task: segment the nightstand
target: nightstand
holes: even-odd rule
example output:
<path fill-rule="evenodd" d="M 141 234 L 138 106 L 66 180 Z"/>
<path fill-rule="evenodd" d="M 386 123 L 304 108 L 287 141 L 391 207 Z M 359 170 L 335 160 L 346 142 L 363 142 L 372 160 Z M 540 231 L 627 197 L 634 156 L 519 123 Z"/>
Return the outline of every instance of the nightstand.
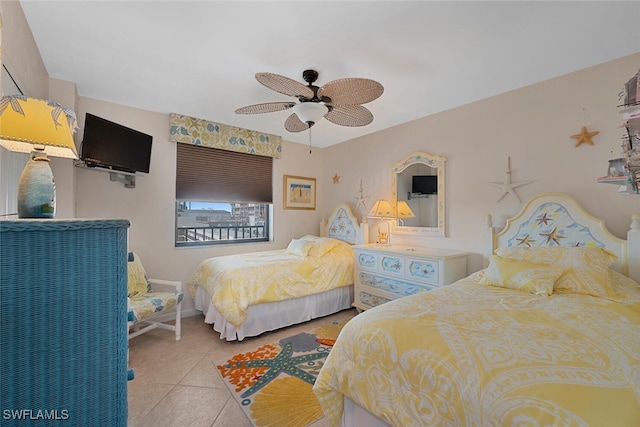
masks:
<path fill-rule="evenodd" d="M 442 287 L 466 276 L 467 253 L 453 250 L 395 245 L 385 246 L 373 244 L 353 245 L 355 257 L 354 307 L 365 310 L 398 298 Z"/>

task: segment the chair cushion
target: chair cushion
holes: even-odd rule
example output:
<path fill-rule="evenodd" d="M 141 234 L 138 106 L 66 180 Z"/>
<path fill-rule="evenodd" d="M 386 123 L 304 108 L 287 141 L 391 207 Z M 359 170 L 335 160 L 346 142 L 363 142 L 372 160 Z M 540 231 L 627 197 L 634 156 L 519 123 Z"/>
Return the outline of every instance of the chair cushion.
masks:
<path fill-rule="evenodd" d="M 130 297 L 151 292 L 151 286 L 147 279 L 146 272 L 138 255 L 133 252 L 129 252 L 127 265 L 128 273 L 128 296 Z"/>
<path fill-rule="evenodd" d="M 181 292 L 151 292 L 140 295 L 136 295 L 130 298 L 129 303 L 129 321 L 130 325 L 134 324 L 146 318 L 164 311 L 167 311 L 173 308 L 182 301 L 184 294 Z"/>

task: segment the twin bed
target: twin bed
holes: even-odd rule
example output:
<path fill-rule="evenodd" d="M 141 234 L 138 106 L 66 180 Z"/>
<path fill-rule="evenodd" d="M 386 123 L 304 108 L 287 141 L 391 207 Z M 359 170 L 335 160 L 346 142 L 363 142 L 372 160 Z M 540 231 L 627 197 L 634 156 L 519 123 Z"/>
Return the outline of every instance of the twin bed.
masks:
<path fill-rule="evenodd" d="M 347 204 L 338 204 L 328 220 L 322 222 L 320 236 L 307 235 L 291 241 L 286 249 L 250 253 L 209 258 L 201 262 L 186 284 L 195 302 L 195 308 L 205 313 L 205 323 L 212 324 L 221 337 L 229 341 L 238 340 L 331 314 L 351 307 L 353 300 L 353 279 L 354 257 L 351 245 L 368 242 L 368 229 L 366 223 L 360 223 Z"/>
<path fill-rule="evenodd" d="M 489 223 L 489 267 L 443 288 L 398 299 L 359 314 L 343 328 L 314 385 L 314 391 L 331 424 L 349 426 L 502 426 L 511 425 L 544 426 L 640 426 L 640 284 L 630 279 L 640 276 L 640 215 L 636 215 L 627 242 L 609 234 L 603 222 L 588 215 L 572 198 L 559 194 L 544 194 L 529 201 L 518 215 L 508 221 L 505 229 L 496 235 Z"/>

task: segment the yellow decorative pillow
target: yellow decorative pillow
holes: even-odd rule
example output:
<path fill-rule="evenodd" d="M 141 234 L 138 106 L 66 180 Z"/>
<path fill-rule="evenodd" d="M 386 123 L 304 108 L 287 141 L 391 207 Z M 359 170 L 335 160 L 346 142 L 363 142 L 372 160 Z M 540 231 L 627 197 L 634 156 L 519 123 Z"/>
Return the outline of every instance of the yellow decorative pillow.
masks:
<path fill-rule="evenodd" d="M 341 243 L 341 242 L 335 239 L 327 237 L 319 237 L 311 235 L 306 235 L 301 239 L 313 242 L 312 243 L 312 246 L 309 251 L 309 256 L 316 257 L 321 257 L 325 254 L 330 251 Z"/>
<path fill-rule="evenodd" d="M 301 257 L 305 257 L 308 255 L 309 251 L 314 244 L 309 240 L 296 239 L 292 239 L 285 251 L 286 254 L 296 255 Z"/>
<path fill-rule="evenodd" d="M 550 264 L 556 266 L 561 266 L 566 269 L 554 284 L 554 292 L 585 294 L 613 300 L 619 299 L 612 285 L 610 277 L 609 266 L 618 258 L 615 254 L 603 248 L 589 247 L 569 247 L 555 246 L 553 247 L 501 247 L 496 250 L 496 255 L 508 258 L 542 264 Z"/>
<path fill-rule="evenodd" d="M 139 257 L 133 252 L 129 252 L 127 265 L 128 271 L 128 296 L 130 297 L 147 293 L 151 291 L 150 285 L 147 279 L 145 270 Z"/>
<path fill-rule="evenodd" d="M 564 267 L 544 264 L 539 264 L 491 255 L 489 258 L 490 263 L 485 272 L 485 274 L 479 282 L 480 284 L 496 286 L 528 292 L 537 295 L 552 295 L 554 284 L 564 271 Z"/>

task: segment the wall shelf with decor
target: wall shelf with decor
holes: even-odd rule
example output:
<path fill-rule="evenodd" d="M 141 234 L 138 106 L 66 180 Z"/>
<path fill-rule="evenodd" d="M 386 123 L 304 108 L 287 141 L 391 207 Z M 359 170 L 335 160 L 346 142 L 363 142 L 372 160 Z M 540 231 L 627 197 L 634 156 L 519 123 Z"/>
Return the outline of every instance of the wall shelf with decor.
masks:
<path fill-rule="evenodd" d="M 605 176 L 606 177 L 601 177 L 597 179 L 597 183 L 601 183 L 619 185 L 626 185 L 630 183 L 630 181 L 627 177 Z"/>
<path fill-rule="evenodd" d="M 116 182 L 118 181 L 122 181 L 125 188 L 135 188 L 136 180 L 136 174 L 128 172 L 115 170 L 96 166 L 89 166 L 84 162 L 80 161 L 75 162 L 75 166 L 82 169 L 94 171 L 98 172 L 109 173 L 110 181 Z"/>
<path fill-rule="evenodd" d="M 640 194 L 640 69 L 638 73 L 625 83 L 624 89 L 621 93 L 624 103 L 620 107 L 620 113 L 624 120 L 625 133 L 622 138 L 622 158 L 609 160 L 609 166 L 607 170 L 607 175 L 597 179 L 598 183 L 614 184 L 619 186 L 617 191 L 622 194 Z"/>

